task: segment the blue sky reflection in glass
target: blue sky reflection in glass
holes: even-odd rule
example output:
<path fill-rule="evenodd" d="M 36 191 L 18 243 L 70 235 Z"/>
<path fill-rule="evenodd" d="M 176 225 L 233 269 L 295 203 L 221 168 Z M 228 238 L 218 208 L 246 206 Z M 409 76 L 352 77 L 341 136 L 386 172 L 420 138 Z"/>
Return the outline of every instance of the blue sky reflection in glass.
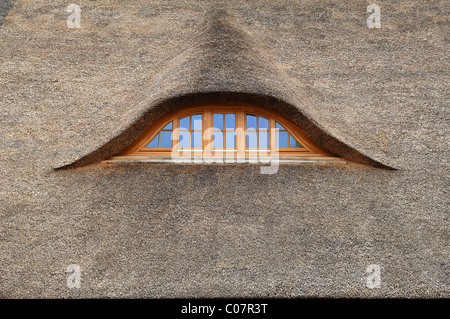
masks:
<path fill-rule="evenodd" d="M 270 143 L 269 120 L 263 117 L 251 114 L 246 114 L 246 150 L 266 150 L 270 149 Z"/>
<path fill-rule="evenodd" d="M 236 113 L 213 113 L 213 149 L 216 150 L 224 150 L 222 149 L 231 150 L 236 150 Z"/>

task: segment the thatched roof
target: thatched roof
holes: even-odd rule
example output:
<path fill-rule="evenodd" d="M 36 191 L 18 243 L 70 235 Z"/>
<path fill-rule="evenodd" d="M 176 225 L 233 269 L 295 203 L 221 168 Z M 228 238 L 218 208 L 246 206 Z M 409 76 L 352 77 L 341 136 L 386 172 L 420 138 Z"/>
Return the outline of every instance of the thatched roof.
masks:
<path fill-rule="evenodd" d="M 19 0 L 0 3 L 0 52 L 1 162 L 0 177 L 3 182 L 0 228 L 1 295 L 10 296 L 114 296 L 312 296 L 449 296 L 448 202 L 445 190 L 448 185 L 448 22 L 449 12 L 443 1 L 376 1 L 382 10 L 382 29 L 368 29 L 366 23 L 368 1 L 112 1 L 77 1 L 83 10 L 80 30 L 66 27 L 67 2 Z M 304 129 L 319 144 L 349 161 L 349 165 L 284 165 L 274 176 L 261 176 L 257 165 L 227 165 L 186 166 L 161 164 L 104 165 L 99 163 L 132 143 L 146 127 L 166 112 L 194 103 L 232 100 L 250 102 L 281 112 Z M 76 262 L 86 269 L 86 284 L 91 288 L 74 292 L 63 287 L 65 266 Z M 365 265 L 381 263 L 386 285 L 374 292 L 364 287 Z M 73 167 L 69 170 L 53 170 L 60 167 Z"/>

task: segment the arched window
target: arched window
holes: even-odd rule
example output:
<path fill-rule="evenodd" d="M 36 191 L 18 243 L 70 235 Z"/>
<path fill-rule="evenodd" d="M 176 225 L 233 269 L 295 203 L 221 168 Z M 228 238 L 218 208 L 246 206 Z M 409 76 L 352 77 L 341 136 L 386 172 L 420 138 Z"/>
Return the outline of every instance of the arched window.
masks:
<path fill-rule="evenodd" d="M 142 135 L 130 146 L 119 154 L 109 159 L 111 161 L 167 161 L 186 158 L 195 159 L 208 159 L 212 161 L 219 159 L 252 160 L 256 157 L 263 158 L 271 158 L 276 157 L 283 161 L 320 161 L 341 160 L 316 144 L 297 126 L 280 115 L 262 108 L 246 106 L 205 106 L 203 107 L 194 107 L 171 113 L 164 116 L 146 129 Z"/>

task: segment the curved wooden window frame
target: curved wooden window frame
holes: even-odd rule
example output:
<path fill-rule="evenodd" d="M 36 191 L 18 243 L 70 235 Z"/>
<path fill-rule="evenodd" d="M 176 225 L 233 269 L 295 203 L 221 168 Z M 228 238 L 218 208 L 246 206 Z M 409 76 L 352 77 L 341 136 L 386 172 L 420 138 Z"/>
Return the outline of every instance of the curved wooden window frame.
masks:
<path fill-rule="evenodd" d="M 212 125 L 213 113 L 236 113 L 236 150 L 230 155 L 244 158 L 250 158 L 255 156 L 271 158 L 275 157 L 283 159 L 287 162 L 296 162 L 298 158 L 302 161 L 326 161 L 343 162 L 343 160 L 337 157 L 312 141 L 302 129 L 276 112 L 255 106 L 207 105 L 209 106 L 197 106 L 171 112 L 163 116 L 151 125 L 138 137 L 136 141 L 117 155 L 107 161 L 167 161 L 175 156 L 192 156 L 215 157 L 231 154 L 227 151 L 219 152 L 212 150 Z M 178 125 L 180 119 L 190 115 L 202 113 L 203 151 L 178 150 L 176 146 L 179 141 Z M 270 150 L 253 152 L 246 151 L 246 114 L 256 115 L 269 119 Z M 304 147 L 300 148 L 273 148 L 276 142 L 275 127 L 277 121 Z M 172 148 L 145 148 L 171 120 L 173 129 Z"/>

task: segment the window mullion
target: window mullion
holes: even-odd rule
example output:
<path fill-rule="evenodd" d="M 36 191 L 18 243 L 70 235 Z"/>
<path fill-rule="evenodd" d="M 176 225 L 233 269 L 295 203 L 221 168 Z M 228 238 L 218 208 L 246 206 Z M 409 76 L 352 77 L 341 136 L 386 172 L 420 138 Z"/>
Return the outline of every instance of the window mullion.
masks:
<path fill-rule="evenodd" d="M 178 153 L 179 145 L 179 133 L 180 135 L 179 128 L 179 119 L 177 118 L 176 117 L 173 121 L 173 130 L 172 141 L 173 145 L 172 146 L 174 151 Z"/>
<path fill-rule="evenodd" d="M 193 138 L 192 140 L 193 130 L 192 119 L 193 115 L 191 114 L 189 117 L 189 147 L 190 150 L 193 150 Z"/>
<path fill-rule="evenodd" d="M 240 109 L 237 113 L 237 117 L 236 138 L 236 143 L 238 156 L 245 156 L 245 113 L 241 110 Z"/>

